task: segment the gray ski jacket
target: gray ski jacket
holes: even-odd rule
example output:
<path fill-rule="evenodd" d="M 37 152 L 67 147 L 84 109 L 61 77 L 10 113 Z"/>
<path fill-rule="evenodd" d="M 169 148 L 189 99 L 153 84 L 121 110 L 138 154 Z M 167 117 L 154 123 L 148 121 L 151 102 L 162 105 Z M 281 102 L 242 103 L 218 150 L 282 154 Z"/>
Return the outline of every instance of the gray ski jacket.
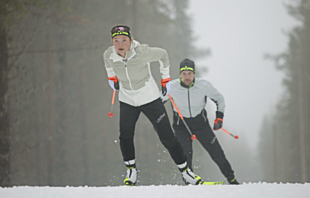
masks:
<path fill-rule="evenodd" d="M 207 96 L 217 105 L 217 111 L 224 113 L 225 107 L 225 103 L 223 95 L 213 87 L 211 83 L 206 80 L 199 78 L 195 78 L 193 86 L 189 88 L 182 86 L 179 79 L 174 79 L 176 80 L 171 81 L 171 88 L 170 95 L 173 99 L 177 107 L 185 120 L 188 120 L 187 124 L 191 127 L 190 125 L 198 125 L 201 121 L 206 123 L 207 119 L 206 114 L 205 107 L 207 103 Z M 183 125 L 183 124 L 178 115 L 177 111 L 173 106 L 174 116 L 174 126 Z M 168 97 L 163 97 L 162 100 L 165 101 L 169 99 Z"/>
<path fill-rule="evenodd" d="M 117 76 L 120 85 L 119 94 L 119 100 L 130 105 L 135 106 L 140 106 L 148 103 L 153 101 L 157 99 L 161 96 L 159 89 L 151 73 L 150 66 L 150 62 L 159 61 L 160 67 L 160 72 L 162 76 L 162 79 L 170 78 L 170 65 L 167 52 L 163 49 L 154 47 L 150 47 L 145 44 L 141 44 L 137 41 L 133 40 L 129 51 L 127 51 L 125 58 L 122 57 L 117 54 L 113 46 L 109 47 L 104 53 L 103 56 L 104 62 L 108 77 L 112 77 Z"/>

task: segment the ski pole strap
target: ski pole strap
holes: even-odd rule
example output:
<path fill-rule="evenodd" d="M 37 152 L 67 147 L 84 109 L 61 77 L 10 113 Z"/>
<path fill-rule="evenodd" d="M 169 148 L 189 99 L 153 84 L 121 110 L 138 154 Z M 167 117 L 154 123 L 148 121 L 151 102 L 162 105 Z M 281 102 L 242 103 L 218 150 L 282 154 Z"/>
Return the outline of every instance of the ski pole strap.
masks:
<path fill-rule="evenodd" d="M 215 123 L 216 125 L 218 121 L 222 121 L 223 123 L 223 119 L 219 118 L 218 117 L 215 121 Z"/>
<path fill-rule="evenodd" d="M 166 87 L 166 85 L 170 80 L 170 78 L 165 78 L 167 79 L 162 79 L 160 82 L 160 84 L 164 87 Z"/>
<path fill-rule="evenodd" d="M 110 80 L 114 81 L 115 84 L 116 82 L 117 84 L 118 80 L 116 76 L 112 77 L 108 77 L 108 80 Z"/>

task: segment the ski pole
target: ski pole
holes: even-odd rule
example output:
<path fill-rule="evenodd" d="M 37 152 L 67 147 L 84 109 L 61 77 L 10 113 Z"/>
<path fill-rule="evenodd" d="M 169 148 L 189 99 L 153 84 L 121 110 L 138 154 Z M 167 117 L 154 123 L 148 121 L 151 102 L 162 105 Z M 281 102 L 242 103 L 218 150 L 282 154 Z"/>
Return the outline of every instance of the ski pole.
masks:
<path fill-rule="evenodd" d="M 170 95 L 169 93 L 168 95 L 173 105 L 177 111 L 179 115 L 187 129 L 191 136 L 191 139 L 194 139 L 192 140 L 196 139 L 196 135 L 194 134 L 192 134 L 192 133 L 188 126 L 183 118 L 183 117 L 178 109 L 171 96 Z"/>
<path fill-rule="evenodd" d="M 114 114 L 112 113 L 114 104 L 115 94 L 116 91 L 114 89 L 112 99 L 111 109 L 108 115 L 109 117 L 113 117 Z"/>
<path fill-rule="evenodd" d="M 222 130 L 236 139 L 240 138 L 237 136 L 239 135 L 234 135 L 231 133 L 222 128 L 220 129 Z"/>

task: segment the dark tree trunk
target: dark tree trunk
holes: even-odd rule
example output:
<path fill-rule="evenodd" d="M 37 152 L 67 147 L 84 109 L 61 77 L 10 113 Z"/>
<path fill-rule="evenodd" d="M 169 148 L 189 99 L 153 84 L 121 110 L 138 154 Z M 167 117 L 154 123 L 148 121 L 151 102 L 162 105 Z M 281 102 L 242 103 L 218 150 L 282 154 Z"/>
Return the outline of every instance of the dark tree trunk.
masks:
<path fill-rule="evenodd" d="M 9 126 L 8 105 L 8 53 L 6 35 L 5 31 L 2 24 L 0 24 L 0 186 L 10 186 L 10 139 Z"/>

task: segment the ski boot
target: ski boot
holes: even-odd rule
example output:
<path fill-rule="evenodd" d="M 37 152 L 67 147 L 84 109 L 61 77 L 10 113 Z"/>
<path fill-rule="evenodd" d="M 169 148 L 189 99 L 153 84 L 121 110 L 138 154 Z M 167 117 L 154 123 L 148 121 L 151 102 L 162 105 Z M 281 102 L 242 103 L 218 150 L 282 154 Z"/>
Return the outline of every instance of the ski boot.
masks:
<path fill-rule="evenodd" d="M 188 167 L 180 173 L 182 173 L 183 180 L 187 186 L 188 185 L 190 184 L 193 185 L 202 185 L 204 183 L 201 178 L 201 177 L 194 173 L 193 173 L 189 167 Z"/>
<path fill-rule="evenodd" d="M 136 185 L 137 177 L 137 169 L 134 167 L 127 167 L 127 173 L 126 177 L 124 181 L 125 185 L 129 186 L 133 186 Z"/>
<path fill-rule="evenodd" d="M 232 179 L 228 179 L 229 184 L 232 185 L 239 185 L 239 183 L 236 179 L 235 177 Z"/>

